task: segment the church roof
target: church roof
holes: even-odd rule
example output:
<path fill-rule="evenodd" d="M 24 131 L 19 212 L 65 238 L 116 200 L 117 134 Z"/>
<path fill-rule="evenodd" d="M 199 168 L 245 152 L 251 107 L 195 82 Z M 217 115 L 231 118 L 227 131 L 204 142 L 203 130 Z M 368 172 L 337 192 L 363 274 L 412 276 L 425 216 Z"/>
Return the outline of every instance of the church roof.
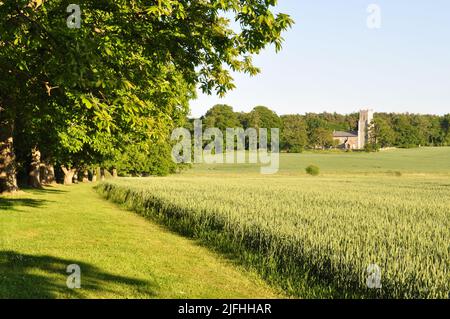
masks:
<path fill-rule="evenodd" d="M 337 131 L 334 131 L 333 133 L 333 137 L 358 137 L 358 135 L 354 132 Z"/>

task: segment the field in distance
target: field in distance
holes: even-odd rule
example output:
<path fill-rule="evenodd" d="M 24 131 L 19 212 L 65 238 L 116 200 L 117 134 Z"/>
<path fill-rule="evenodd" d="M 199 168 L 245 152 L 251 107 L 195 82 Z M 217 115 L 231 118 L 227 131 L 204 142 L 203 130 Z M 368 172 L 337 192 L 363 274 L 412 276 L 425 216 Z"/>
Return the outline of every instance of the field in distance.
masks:
<path fill-rule="evenodd" d="M 432 148 L 434 147 L 424 147 L 426 148 L 404 149 L 393 149 L 382 151 L 377 153 L 355 152 L 331 151 L 309 151 L 299 154 L 287 154 L 285 153 L 280 155 L 280 169 L 279 174 L 284 175 L 296 175 L 305 173 L 304 168 L 312 164 L 319 166 L 321 171 L 327 175 L 358 174 L 368 175 L 369 174 L 386 174 L 391 175 L 397 172 L 408 174 L 450 174 L 450 147 Z M 259 173 L 259 166 L 254 164 L 196 164 L 193 170 L 186 171 L 187 174 L 217 173 Z"/>
<path fill-rule="evenodd" d="M 259 168 L 249 165 L 200 165 L 180 175 L 161 178 L 127 178 L 109 181 L 97 188 L 103 195 L 157 221 L 162 223 L 184 235 L 200 239 L 208 246 L 224 253 L 250 268 L 257 270 L 263 278 L 294 296 L 303 297 L 351 297 L 422 298 L 447 298 L 450 290 L 449 282 L 450 256 L 450 148 L 423 148 L 408 150 L 394 150 L 377 153 L 324 153 L 282 154 L 280 174 L 266 176 L 258 174 Z M 305 175 L 304 168 L 310 164 L 319 165 L 322 174 L 317 177 Z M 374 268 L 380 283 L 374 285 L 371 280 Z"/>

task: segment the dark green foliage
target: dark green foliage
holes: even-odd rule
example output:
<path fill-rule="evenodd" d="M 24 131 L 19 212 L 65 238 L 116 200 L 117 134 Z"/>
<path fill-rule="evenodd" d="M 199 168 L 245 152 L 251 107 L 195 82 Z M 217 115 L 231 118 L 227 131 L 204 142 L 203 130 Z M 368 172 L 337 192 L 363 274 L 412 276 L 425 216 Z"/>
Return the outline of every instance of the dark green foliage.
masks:
<path fill-rule="evenodd" d="M 176 172 L 179 167 L 171 160 L 171 144 L 165 143 L 152 143 L 149 148 L 145 146 L 137 144 L 138 145 L 129 145 L 125 150 L 125 152 L 117 155 L 113 163 L 120 173 L 120 175 L 127 176 L 151 176 L 149 175 L 164 176 Z"/>
<path fill-rule="evenodd" d="M 309 165 L 305 170 L 307 174 L 311 175 L 312 176 L 318 176 L 320 173 L 320 168 L 317 166 L 313 165 Z"/>
<path fill-rule="evenodd" d="M 281 117 L 282 124 L 281 139 L 281 148 L 288 152 L 295 153 L 301 153 L 308 144 L 308 139 L 306 123 L 300 115 L 286 115 Z"/>
<path fill-rule="evenodd" d="M 332 136 L 332 129 L 330 123 L 326 118 L 329 118 L 328 113 L 318 114 L 309 113 L 305 115 L 305 120 L 307 124 L 308 140 L 308 144 L 309 148 L 316 149 L 322 149 L 332 147 L 334 144 Z"/>
<path fill-rule="evenodd" d="M 367 152 L 376 152 L 380 150 L 380 145 L 375 143 L 367 143 L 364 147 L 364 151 Z"/>
<path fill-rule="evenodd" d="M 257 128 L 255 129 L 264 128 L 268 129 L 275 128 L 281 128 L 281 121 L 279 117 L 275 112 L 264 106 L 256 106 L 249 114 L 249 123 L 250 127 Z"/>
<path fill-rule="evenodd" d="M 232 107 L 227 105 L 216 105 L 209 109 L 206 114 L 203 118 L 203 125 L 207 128 L 218 128 L 224 132 L 225 132 L 227 128 L 233 128 L 240 127 L 240 122 L 238 118 L 238 115 L 234 112 Z"/>
<path fill-rule="evenodd" d="M 371 134 L 372 139 L 371 143 L 383 148 L 395 145 L 395 133 L 394 129 L 390 125 L 388 121 L 382 117 L 376 117 L 373 122 L 373 128 Z"/>

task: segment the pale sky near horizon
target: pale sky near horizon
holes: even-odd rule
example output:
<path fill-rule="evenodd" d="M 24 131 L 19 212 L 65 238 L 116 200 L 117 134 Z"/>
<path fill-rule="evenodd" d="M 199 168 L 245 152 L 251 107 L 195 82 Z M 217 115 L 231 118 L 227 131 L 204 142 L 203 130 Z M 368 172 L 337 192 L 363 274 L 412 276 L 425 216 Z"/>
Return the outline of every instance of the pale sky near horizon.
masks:
<path fill-rule="evenodd" d="M 264 105 L 276 111 L 279 115 L 310 112 L 329 112 L 348 113 L 355 112 L 362 108 L 371 108 L 378 112 L 403 112 L 441 114 L 450 113 L 450 0 L 279 0 L 277 10 L 291 15 L 296 23 L 293 28 L 284 34 L 285 42 L 282 51 L 276 55 L 273 48 L 267 49 L 254 59 L 256 65 L 262 68 L 262 73 L 255 77 L 234 73 L 236 89 L 223 97 L 202 95 L 199 90 L 199 98 L 191 102 L 191 116 L 199 117 L 215 104 L 229 104 L 237 111 L 250 111 L 254 106 Z M 377 4 L 381 10 L 381 29 L 369 29 L 367 25 L 369 4 Z"/>

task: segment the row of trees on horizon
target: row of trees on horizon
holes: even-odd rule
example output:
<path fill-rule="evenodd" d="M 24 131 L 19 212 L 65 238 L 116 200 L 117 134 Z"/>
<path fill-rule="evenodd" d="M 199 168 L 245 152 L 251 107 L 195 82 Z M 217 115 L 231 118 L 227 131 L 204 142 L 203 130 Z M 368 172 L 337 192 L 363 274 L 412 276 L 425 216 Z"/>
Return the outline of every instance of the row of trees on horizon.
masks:
<path fill-rule="evenodd" d="M 201 119 L 205 128 L 216 127 L 225 132 L 226 128 L 280 128 L 280 148 L 286 152 L 301 152 L 306 149 L 325 149 L 335 147 L 336 143 L 333 139 L 333 131 L 358 131 L 359 113 L 343 115 L 335 113 L 307 113 L 303 115 L 295 114 L 278 116 L 274 111 L 264 106 L 257 106 L 250 112 L 235 112 L 232 106 L 220 104 L 211 107 Z M 370 134 L 370 142 L 366 145 L 366 150 L 376 150 L 389 147 L 409 148 L 421 146 L 450 146 L 450 114 L 440 116 L 434 115 L 387 113 L 375 113 Z"/>

